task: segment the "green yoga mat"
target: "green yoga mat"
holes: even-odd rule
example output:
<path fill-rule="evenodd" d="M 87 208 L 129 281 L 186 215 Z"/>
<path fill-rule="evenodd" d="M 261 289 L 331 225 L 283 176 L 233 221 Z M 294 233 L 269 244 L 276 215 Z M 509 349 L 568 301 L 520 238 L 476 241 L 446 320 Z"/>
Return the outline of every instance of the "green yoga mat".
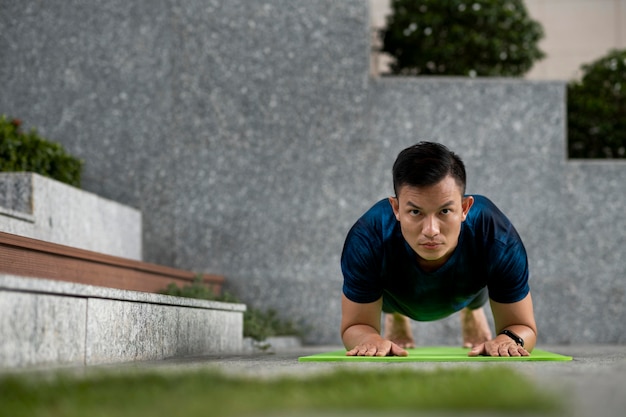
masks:
<path fill-rule="evenodd" d="M 346 350 L 340 350 L 300 357 L 299 362 L 320 361 L 332 361 L 336 362 L 340 361 L 351 362 L 464 362 L 487 361 L 571 361 L 572 357 L 558 354 L 539 349 L 534 349 L 530 356 L 514 357 L 492 357 L 488 356 L 468 357 L 469 349 L 460 347 L 417 347 L 419 348 L 406 349 L 410 355 L 405 357 L 395 356 L 377 357 L 355 356 L 346 356 Z"/>

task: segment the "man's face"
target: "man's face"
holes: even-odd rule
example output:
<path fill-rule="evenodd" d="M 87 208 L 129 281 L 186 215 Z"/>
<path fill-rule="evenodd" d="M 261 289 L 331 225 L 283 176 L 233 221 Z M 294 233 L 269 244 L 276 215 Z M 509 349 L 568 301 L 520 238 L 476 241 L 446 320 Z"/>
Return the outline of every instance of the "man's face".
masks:
<path fill-rule="evenodd" d="M 439 268 L 449 259 L 457 245 L 462 223 L 465 219 L 473 203 L 473 197 L 463 197 L 460 188 L 452 176 L 448 176 L 433 186 L 424 187 L 402 186 L 398 191 L 398 195 L 389 199 L 396 217 L 400 223 L 403 236 L 413 250 L 417 253 L 420 266 L 426 270 L 433 270 Z"/>

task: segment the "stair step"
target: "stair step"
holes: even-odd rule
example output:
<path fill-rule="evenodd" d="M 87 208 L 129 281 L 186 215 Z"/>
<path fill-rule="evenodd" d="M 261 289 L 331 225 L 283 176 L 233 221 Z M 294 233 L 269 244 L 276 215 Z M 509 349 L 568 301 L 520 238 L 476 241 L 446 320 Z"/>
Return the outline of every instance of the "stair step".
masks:
<path fill-rule="evenodd" d="M 89 365 L 238 352 L 243 350 L 243 315 L 246 305 L 168 296 L 155 293 L 172 283 L 182 286 L 190 283 L 197 277 L 193 272 L 112 256 L 0 232 L 0 345 L 0 369 L 11 369 L 74 365 Z M 223 276 L 202 274 L 202 280 L 219 294 L 224 280 Z"/>

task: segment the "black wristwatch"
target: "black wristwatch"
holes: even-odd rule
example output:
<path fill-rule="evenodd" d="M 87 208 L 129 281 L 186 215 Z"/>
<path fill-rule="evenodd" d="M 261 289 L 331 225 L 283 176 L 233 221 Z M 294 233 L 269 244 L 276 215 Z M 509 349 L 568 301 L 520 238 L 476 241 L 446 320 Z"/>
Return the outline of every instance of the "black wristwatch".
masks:
<path fill-rule="evenodd" d="M 524 345 L 524 340 L 516 334 L 513 332 L 507 329 L 503 329 L 499 334 L 502 334 L 507 336 L 514 340 L 517 344 L 523 347 Z"/>

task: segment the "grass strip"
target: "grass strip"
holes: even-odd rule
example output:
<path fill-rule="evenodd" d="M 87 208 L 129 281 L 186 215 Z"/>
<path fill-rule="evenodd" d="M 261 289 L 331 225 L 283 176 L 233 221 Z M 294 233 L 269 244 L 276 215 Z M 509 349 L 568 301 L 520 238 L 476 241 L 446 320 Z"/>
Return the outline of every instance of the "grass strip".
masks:
<path fill-rule="evenodd" d="M 22 417 L 94 417 L 105 416 L 128 417 L 216 416 L 220 417 L 266 415 L 279 413 L 287 415 L 315 412 L 352 412 L 361 410 L 371 412 L 409 412 L 429 410 L 468 412 L 501 411 L 509 413 L 522 412 L 548 412 L 562 410 L 557 397 L 538 388 L 529 380 L 513 370 L 503 367 L 490 367 L 481 369 L 456 368 L 425 371 L 410 369 L 349 370 L 339 369 L 332 372 L 304 377 L 288 376 L 261 378 L 228 375 L 210 370 L 175 373 L 157 372 L 125 374 L 99 374 L 79 377 L 62 374 L 49 378 L 35 378 L 24 375 L 0 377 L 0 416 Z"/>

